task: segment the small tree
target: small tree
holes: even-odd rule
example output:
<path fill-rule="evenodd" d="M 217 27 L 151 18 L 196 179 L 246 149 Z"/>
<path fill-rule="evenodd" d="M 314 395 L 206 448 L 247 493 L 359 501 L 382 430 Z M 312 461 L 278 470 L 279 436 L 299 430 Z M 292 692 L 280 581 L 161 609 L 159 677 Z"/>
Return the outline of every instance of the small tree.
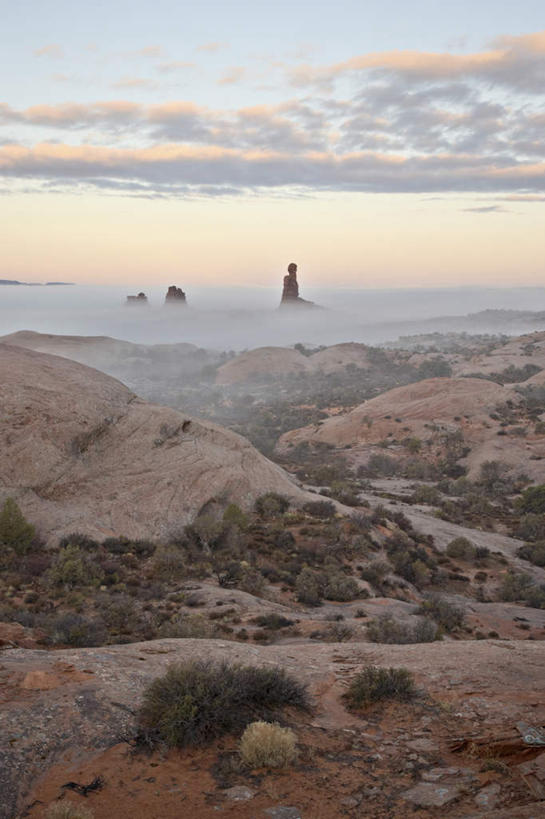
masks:
<path fill-rule="evenodd" d="M 23 554 L 27 552 L 31 546 L 35 537 L 35 527 L 26 520 L 14 498 L 8 497 L 5 501 L 0 512 L 0 542 L 4 545 L 12 548 L 18 553 Z"/>

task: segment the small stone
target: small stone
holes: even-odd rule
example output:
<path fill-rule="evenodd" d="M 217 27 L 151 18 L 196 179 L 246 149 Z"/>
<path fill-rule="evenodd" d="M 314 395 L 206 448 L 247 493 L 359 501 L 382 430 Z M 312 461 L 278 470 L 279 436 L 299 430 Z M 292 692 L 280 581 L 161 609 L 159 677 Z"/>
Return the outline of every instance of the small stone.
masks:
<path fill-rule="evenodd" d="M 425 752 L 430 752 L 439 750 L 437 744 L 428 738 L 420 738 L 411 741 L 407 743 L 410 748 L 416 751 Z"/>
<path fill-rule="evenodd" d="M 461 793 L 461 789 L 454 785 L 437 785 L 430 783 L 422 782 L 407 791 L 402 795 L 404 799 L 422 807 L 441 807 L 453 801 L 459 797 Z"/>
<path fill-rule="evenodd" d="M 460 773 L 460 771 L 458 768 L 450 767 L 446 767 L 442 768 L 434 768 L 430 770 L 423 773 L 422 776 L 423 780 L 429 782 L 433 782 L 437 781 L 442 778 L 450 776 L 454 776 Z"/>
<path fill-rule="evenodd" d="M 237 785 L 223 791 L 226 798 L 232 801 L 244 801 L 252 799 L 255 795 L 255 791 L 253 791 L 249 788 L 245 786 L 241 785 Z"/>
<path fill-rule="evenodd" d="M 494 808 L 498 801 L 501 789 L 501 786 L 497 783 L 492 783 L 481 789 L 476 795 L 474 800 L 477 806 L 484 808 Z"/>
<path fill-rule="evenodd" d="M 340 803 L 344 807 L 348 809 L 355 808 L 360 804 L 362 800 L 362 796 L 358 794 L 352 796 L 343 798 Z"/>
<path fill-rule="evenodd" d="M 298 808 L 288 806 L 279 806 L 263 810 L 264 814 L 272 819 L 302 819 L 302 815 Z"/>

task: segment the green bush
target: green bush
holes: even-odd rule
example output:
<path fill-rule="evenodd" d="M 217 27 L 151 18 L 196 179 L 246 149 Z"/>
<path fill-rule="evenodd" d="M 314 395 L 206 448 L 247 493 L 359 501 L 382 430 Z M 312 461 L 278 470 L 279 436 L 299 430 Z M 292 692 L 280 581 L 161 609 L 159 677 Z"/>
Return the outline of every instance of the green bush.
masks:
<path fill-rule="evenodd" d="M 417 693 L 412 673 L 404 668 L 379 668 L 370 665 L 356 675 L 343 697 L 349 709 L 360 709 L 373 703 L 381 701 L 394 699 L 404 702 L 410 701 L 416 697 Z"/>
<path fill-rule="evenodd" d="M 537 566 L 541 567 L 545 567 L 545 539 L 534 543 L 528 543 L 518 549 L 517 556 L 528 561 Z"/>
<path fill-rule="evenodd" d="M 82 551 L 77 546 L 69 545 L 59 551 L 49 571 L 49 582 L 54 586 L 64 586 L 69 587 L 95 585 L 99 582 L 103 575 L 100 569 L 87 553 Z"/>
<path fill-rule="evenodd" d="M 275 613 L 270 613 L 272 614 L 260 615 L 254 618 L 253 622 L 260 627 L 275 630 L 285 628 L 294 625 L 294 621 Z"/>
<path fill-rule="evenodd" d="M 317 606 L 321 604 L 323 596 L 323 590 L 324 584 L 322 575 L 308 568 L 304 568 L 297 577 L 295 585 L 297 597 L 298 601 L 306 605 Z"/>
<path fill-rule="evenodd" d="M 463 626 L 465 615 L 463 609 L 456 606 L 445 599 L 437 596 L 431 596 L 430 598 L 422 602 L 416 613 L 430 617 L 445 631 L 450 633 Z"/>
<path fill-rule="evenodd" d="M 103 621 L 99 618 L 94 619 L 70 612 L 58 616 L 47 627 L 51 642 L 56 645 L 68 645 L 74 647 L 88 647 L 104 645 L 108 639 L 108 634 Z"/>
<path fill-rule="evenodd" d="M 369 621 L 367 625 L 367 637 L 372 642 L 386 644 L 407 644 L 427 642 L 432 642 L 437 639 L 438 633 L 437 625 L 427 618 L 422 618 L 414 625 L 405 624 L 398 621 L 388 614 L 384 614 Z"/>
<path fill-rule="evenodd" d="M 335 505 L 330 501 L 313 501 L 306 503 L 303 507 L 303 511 L 307 514 L 318 518 L 327 519 L 335 516 L 336 512 Z"/>
<path fill-rule="evenodd" d="M 457 537 L 448 543 L 446 550 L 447 555 L 452 558 L 463 559 L 469 559 L 475 556 L 475 548 L 469 539 L 462 537 Z"/>
<path fill-rule="evenodd" d="M 240 530 L 245 530 L 248 525 L 248 517 L 237 504 L 231 503 L 226 508 L 223 515 L 223 522 L 229 524 L 237 526 Z"/>
<path fill-rule="evenodd" d="M 34 541 L 36 533 L 34 527 L 24 517 L 18 505 L 13 498 L 9 497 L 5 500 L 0 513 L 0 544 L 10 547 L 19 554 L 24 554 L 30 549 Z"/>
<path fill-rule="evenodd" d="M 290 503 L 288 498 L 276 492 L 268 492 L 258 497 L 255 502 L 254 507 L 256 513 L 262 517 L 266 518 L 282 516 L 288 510 Z"/>
<path fill-rule="evenodd" d="M 529 487 L 523 491 L 517 505 L 523 513 L 545 514 L 545 483 L 537 486 Z"/>
<path fill-rule="evenodd" d="M 525 599 L 528 592 L 534 584 L 534 582 L 530 575 L 520 572 L 508 571 L 503 579 L 499 591 L 500 600 L 507 602 L 517 602 Z"/>
<path fill-rule="evenodd" d="M 357 582 L 354 578 L 341 573 L 336 573 L 328 575 L 323 594 L 326 599 L 335 601 L 344 602 L 352 601 L 360 596 L 360 590 Z"/>
<path fill-rule="evenodd" d="M 522 516 L 515 532 L 516 536 L 526 541 L 533 541 L 541 539 L 545 530 L 545 514 L 529 513 Z"/>
<path fill-rule="evenodd" d="M 170 666 L 165 675 L 153 681 L 145 691 L 139 717 L 142 738 L 149 744 L 163 742 L 172 747 L 202 745 L 224 734 L 242 730 L 249 723 L 257 719 L 269 719 L 282 708 L 288 706 L 307 710 L 311 706 L 306 688 L 279 667 L 261 668 L 200 661 L 189 661 Z"/>

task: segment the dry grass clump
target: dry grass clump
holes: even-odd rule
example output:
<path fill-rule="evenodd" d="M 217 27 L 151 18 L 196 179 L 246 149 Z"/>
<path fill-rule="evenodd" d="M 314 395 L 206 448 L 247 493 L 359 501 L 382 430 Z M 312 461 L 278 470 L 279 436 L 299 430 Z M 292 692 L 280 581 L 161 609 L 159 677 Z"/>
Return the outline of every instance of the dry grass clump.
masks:
<path fill-rule="evenodd" d="M 277 723 L 268 723 L 261 720 L 250 724 L 245 730 L 240 742 L 239 748 L 241 756 L 245 764 L 252 768 L 268 767 L 273 768 L 283 768 L 294 762 L 297 758 L 296 735 L 291 729 L 282 727 Z"/>
<path fill-rule="evenodd" d="M 376 702 L 393 699 L 406 702 L 416 698 L 417 692 L 414 682 L 413 676 L 407 668 L 379 668 L 370 666 L 365 668 L 355 676 L 343 697 L 348 707 L 356 710 Z"/>
<path fill-rule="evenodd" d="M 51 804 L 48 808 L 46 814 L 46 819 L 93 819 L 94 815 L 93 811 L 83 806 L 75 804 L 69 801 L 58 801 Z"/>

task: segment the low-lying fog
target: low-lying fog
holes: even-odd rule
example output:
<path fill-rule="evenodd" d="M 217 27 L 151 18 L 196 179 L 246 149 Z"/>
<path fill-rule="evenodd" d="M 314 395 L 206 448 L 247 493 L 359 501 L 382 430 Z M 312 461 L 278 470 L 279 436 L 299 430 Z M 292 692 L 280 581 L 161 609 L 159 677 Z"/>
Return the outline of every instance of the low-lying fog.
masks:
<path fill-rule="evenodd" d="M 301 294 L 326 309 L 314 310 L 302 308 L 278 311 L 280 288 L 186 288 L 188 307 L 163 306 L 166 286 L 140 287 L 148 296 L 149 306 L 125 306 L 125 295 L 139 291 L 110 286 L 58 286 L 54 287 L 0 286 L 0 335 L 24 329 L 57 334 L 106 335 L 141 343 L 191 342 L 205 348 L 241 350 L 266 345 L 288 346 L 298 342 L 327 345 L 347 341 L 378 343 L 396 339 L 399 335 L 438 331 L 499 332 L 515 334 L 545 327 L 545 312 L 535 317 L 483 315 L 467 320 L 466 315 L 488 310 L 545 311 L 545 288 L 483 288 L 376 290 L 333 290 L 306 288 L 302 281 Z"/>

